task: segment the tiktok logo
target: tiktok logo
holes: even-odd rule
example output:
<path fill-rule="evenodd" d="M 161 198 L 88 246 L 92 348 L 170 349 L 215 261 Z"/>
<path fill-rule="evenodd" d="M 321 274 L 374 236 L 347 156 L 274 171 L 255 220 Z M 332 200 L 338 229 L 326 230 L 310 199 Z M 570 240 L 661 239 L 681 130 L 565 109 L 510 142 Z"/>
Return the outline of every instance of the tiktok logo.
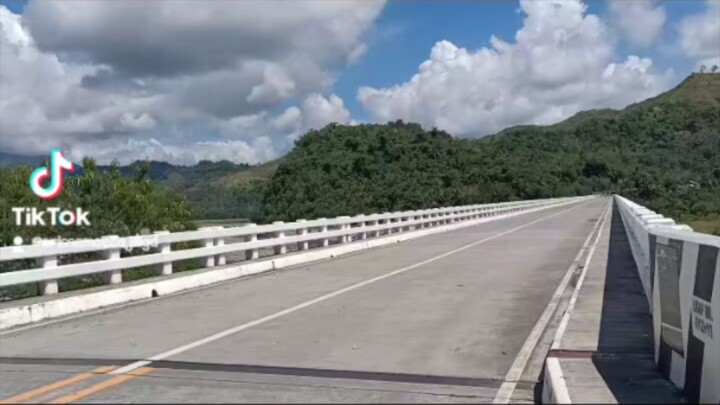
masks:
<path fill-rule="evenodd" d="M 64 172 L 74 172 L 74 164 L 65 158 L 60 150 L 53 150 L 51 153 L 51 159 L 50 168 L 42 167 L 35 170 L 30 177 L 30 185 L 31 189 L 36 195 L 45 200 L 51 200 L 59 196 L 62 191 L 64 184 Z M 42 182 L 50 177 L 52 183 L 47 187 L 43 187 Z"/>
<path fill-rule="evenodd" d="M 90 226 L 89 213 L 80 207 L 64 210 L 59 207 L 49 207 L 43 210 L 36 207 L 13 207 L 12 211 L 15 215 L 15 226 Z M 31 174 L 29 182 L 31 189 L 36 195 L 45 200 L 51 200 L 57 198 L 63 190 L 65 172 L 74 172 L 75 167 L 73 163 L 65 159 L 60 150 L 52 150 L 50 168 L 42 167 L 37 169 Z M 14 245 L 22 245 L 22 238 L 18 236 L 14 240 Z M 42 186 L 42 182 L 50 178 L 50 184 L 47 188 Z"/>

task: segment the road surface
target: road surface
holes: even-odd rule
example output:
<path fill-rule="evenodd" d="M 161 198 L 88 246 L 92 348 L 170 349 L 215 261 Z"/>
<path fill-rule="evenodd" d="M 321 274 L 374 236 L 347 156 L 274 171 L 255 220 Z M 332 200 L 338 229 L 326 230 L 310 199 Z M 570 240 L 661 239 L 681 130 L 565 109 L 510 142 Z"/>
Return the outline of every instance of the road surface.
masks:
<path fill-rule="evenodd" d="M 583 202 L 524 214 L 325 261 L 291 268 L 22 330 L 0 333 L 0 398 L 42 402 L 492 402 L 504 382 L 514 401 L 530 401 L 543 353 L 533 355 L 524 369 L 529 337 L 595 225 L 608 206 L 609 198 L 597 198 Z M 505 380 L 513 370 L 522 372 L 519 382 Z M 547 341 L 547 332 L 539 340 Z"/>

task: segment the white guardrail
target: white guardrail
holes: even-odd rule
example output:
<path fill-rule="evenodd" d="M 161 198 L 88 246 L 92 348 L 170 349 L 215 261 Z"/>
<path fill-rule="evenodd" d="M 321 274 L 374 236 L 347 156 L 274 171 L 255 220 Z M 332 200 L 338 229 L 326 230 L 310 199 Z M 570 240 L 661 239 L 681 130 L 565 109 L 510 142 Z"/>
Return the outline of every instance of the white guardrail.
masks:
<path fill-rule="evenodd" d="M 501 215 L 531 209 L 569 203 L 589 197 L 572 197 L 431 209 L 333 218 L 329 219 L 301 220 L 289 223 L 278 222 L 260 226 L 253 224 L 229 228 L 217 227 L 205 228 L 195 231 L 170 233 L 166 231 L 147 235 L 124 237 L 110 236 L 90 241 L 84 240 L 59 243 L 48 239 L 36 244 L 5 247 L 0 248 L 0 263 L 22 259 L 35 259 L 36 267 L 27 269 L 0 273 L 0 287 L 4 287 L 39 282 L 41 295 L 58 294 L 58 279 L 102 273 L 106 284 L 122 284 L 122 270 L 148 266 L 156 267 L 158 276 L 173 274 L 173 262 L 190 259 L 205 258 L 205 267 L 227 264 L 225 255 L 234 252 L 245 252 L 246 260 L 260 259 L 259 250 L 265 248 L 273 248 L 275 255 L 287 254 L 289 245 L 295 244 L 298 250 L 309 250 L 311 241 L 320 248 L 329 246 L 331 240 L 347 243 L 354 240 L 374 238 L 389 234 L 439 226 L 450 223 Z M 87 262 L 58 265 L 58 257 L 67 255 L 100 251 L 105 259 Z M 125 257 L 121 257 L 121 249 L 149 246 L 154 246 L 153 253 Z M 200 241 L 203 247 L 171 251 L 171 243 Z M 225 243 L 228 238 L 241 239 L 236 243 Z"/>
<path fill-rule="evenodd" d="M 620 196 L 615 195 L 616 201 L 653 317 L 655 349 L 655 360 L 662 374 L 684 392 L 690 403 L 720 403 L 720 258 L 720 237 L 693 232 L 689 226 L 676 224 L 673 220 Z"/>

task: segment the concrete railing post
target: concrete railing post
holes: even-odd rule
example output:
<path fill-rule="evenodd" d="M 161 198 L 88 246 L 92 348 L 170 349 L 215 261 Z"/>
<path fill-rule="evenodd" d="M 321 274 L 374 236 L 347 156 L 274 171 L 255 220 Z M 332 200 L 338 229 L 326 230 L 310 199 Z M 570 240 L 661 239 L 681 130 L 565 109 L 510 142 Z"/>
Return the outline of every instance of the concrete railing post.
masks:
<path fill-rule="evenodd" d="M 252 248 L 245 251 L 246 260 L 254 260 L 259 258 L 259 250 L 255 248 Z M 257 240 L 257 233 L 253 233 L 246 236 L 246 242 L 256 242 Z M 250 224 L 246 225 L 246 227 L 255 227 L 258 225 L 254 223 Z"/>
<path fill-rule="evenodd" d="M 281 244 L 274 246 L 274 254 L 279 255 L 285 254 L 287 251 L 287 246 L 284 244 Z M 279 231 L 274 233 L 274 237 L 280 242 L 285 238 L 285 232 L 283 231 Z M 280 225 L 284 224 L 284 221 L 276 221 L 272 223 L 274 224 L 272 225 Z"/>
<path fill-rule="evenodd" d="M 224 254 L 218 254 L 215 259 L 218 266 L 221 266 L 226 264 L 226 255 Z M 214 245 L 217 246 L 223 246 L 225 245 L 225 241 L 224 237 L 219 237 L 214 239 Z M 219 230 L 225 229 L 221 226 L 217 227 L 215 228 Z"/>
<path fill-rule="evenodd" d="M 214 245 L 214 238 L 211 236 L 202 240 L 202 248 L 212 248 Z M 205 258 L 205 267 L 215 267 L 215 255 L 210 255 Z M 202 227 L 197 230 L 202 231 L 210 231 L 215 229 L 215 227 Z"/>
<path fill-rule="evenodd" d="M 46 280 L 39 283 L 40 293 L 42 295 L 51 295 L 59 293 L 58 280 Z M 57 255 L 50 255 L 42 257 L 36 259 L 37 265 L 43 268 L 52 268 L 57 267 Z M 50 247 L 56 245 L 56 241 L 52 240 L 40 240 L 37 244 Z"/>
<path fill-rule="evenodd" d="M 157 271 L 159 275 L 168 275 L 172 274 L 173 270 L 173 265 L 171 261 L 169 262 L 164 262 L 158 265 Z M 171 244 L 167 242 L 163 242 L 158 244 L 158 252 L 162 254 L 169 254 L 171 251 Z M 161 235 L 166 235 L 171 233 L 168 231 L 157 231 L 153 233 L 158 235 L 158 239 Z"/>
<path fill-rule="evenodd" d="M 340 237 L 340 242 L 343 243 L 347 243 L 351 241 L 351 236 L 350 234 L 346 234 Z M 347 222 L 344 223 L 340 225 L 340 230 L 347 231 L 351 228 L 351 223 Z M 350 220 L 350 216 L 339 216 L 341 217 L 337 217 L 337 219 L 348 221 Z"/>
<path fill-rule="evenodd" d="M 329 239 L 324 235 L 326 234 L 328 230 L 328 226 L 326 225 L 321 225 L 319 233 L 324 236 L 320 239 L 322 247 L 326 247 L 329 246 Z M 318 219 L 320 220 L 325 220 L 328 218 L 323 217 Z"/>
<path fill-rule="evenodd" d="M 122 283 L 122 270 L 112 270 L 102 274 L 103 279 L 106 284 L 117 284 Z M 105 260 L 120 260 L 120 246 L 114 247 L 104 250 L 102 253 Z M 118 235 L 108 235 L 101 238 L 109 241 L 120 239 Z"/>
<path fill-rule="evenodd" d="M 363 231 L 366 226 L 366 221 L 364 221 L 365 214 L 360 214 L 355 217 L 358 219 L 358 228 L 360 228 L 359 237 L 360 240 L 364 240 L 367 239 L 367 232 Z"/>
<path fill-rule="evenodd" d="M 309 242 L 307 241 L 297 242 L 297 249 L 300 250 L 308 250 L 309 246 Z M 297 229 L 297 231 L 298 236 L 303 236 L 308 234 L 308 228 L 301 228 Z M 305 220 L 307 219 L 299 219 L 295 222 L 300 223 L 308 222 Z"/>
<path fill-rule="evenodd" d="M 370 220 L 372 221 L 368 221 L 365 223 L 367 227 L 373 227 L 377 225 L 379 221 L 375 220 Z M 374 237 L 378 236 L 378 231 L 372 231 L 370 232 L 366 232 L 368 238 L 369 237 Z M 373 213 L 372 216 L 377 215 L 376 213 Z"/>

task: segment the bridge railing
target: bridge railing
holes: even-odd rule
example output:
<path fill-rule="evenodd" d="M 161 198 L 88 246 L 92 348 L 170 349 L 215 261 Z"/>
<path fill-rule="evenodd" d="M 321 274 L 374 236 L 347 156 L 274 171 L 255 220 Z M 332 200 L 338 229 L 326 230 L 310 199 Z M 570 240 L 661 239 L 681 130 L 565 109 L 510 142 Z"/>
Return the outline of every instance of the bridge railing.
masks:
<path fill-rule="evenodd" d="M 620 196 L 615 195 L 616 201 L 653 317 L 655 349 L 655 360 L 661 372 L 687 395 L 690 403 L 720 403 L 720 306 L 720 238 L 695 232 L 689 226 L 677 224 L 673 220 Z"/>
<path fill-rule="evenodd" d="M 172 274 L 174 262 L 192 259 L 204 259 L 205 268 L 226 264 L 226 255 L 235 252 L 245 253 L 246 261 L 260 258 L 259 250 L 271 248 L 276 256 L 286 254 L 290 245 L 299 251 L 330 246 L 331 239 L 336 243 L 346 243 L 424 228 L 436 227 L 451 223 L 507 214 L 532 209 L 567 203 L 588 197 L 574 197 L 464 206 L 377 214 L 303 220 L 288 223 L 278 222 L 266 225 L 249 225 L 228 228 L 216 227 L 202 228 L 196 231 L 170 233 L 165 231 L 152 234 L 125 237 L 107 236 L 99 239 L 58 242 L 54 240 L 41 240 L 31 245 L 0 247 L 0 263 L 24 259 L 35 259 L 35 267 L 21 270 L 0 273 L 0 287 L 39 283 L 41 295 L 58 294 L 58 280 L 101 273 L 106 284 L 123 283 L 122 270 L 152 266 L 160 277 Z M 101 253 L 104 259 L 84 262 L 59 265 L 58 257 L 91 252 Z M 121 250 L 149 246 L 153 248 L 152 253 L 122 257 Z M 173 251 L 172 245 L 182 242 L 199 242 L 201 247 Z"/>

